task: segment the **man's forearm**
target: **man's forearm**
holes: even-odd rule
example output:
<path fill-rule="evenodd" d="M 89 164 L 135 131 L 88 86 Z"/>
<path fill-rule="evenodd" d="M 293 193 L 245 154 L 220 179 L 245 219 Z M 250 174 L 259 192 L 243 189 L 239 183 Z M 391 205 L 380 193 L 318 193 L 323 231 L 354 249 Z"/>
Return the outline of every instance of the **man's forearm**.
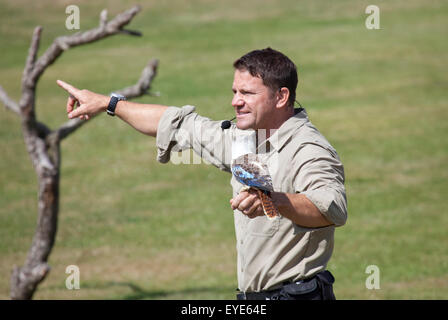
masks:
<path fill-rule="evenodd" d="M 122 100 L 117 103 L 115 110 L 115 114 L 137 130 L 145 134 L 156 137 L 159 122 L 163 114 L 168 107 L 163 105 L 141 104 Z M 57 84 L 69 93 L 66 109 L 70 119 L 75 118 L 88 119 L 98 114 L 106 111 L 110 101 L 110 97 L 87 90 L 81 90 L 61 80 L 57 80 Z"/>
<path fill-rule="evenodd" d="M 163 114 L 168 107 L 167 106 L 150 104 L 141 104 L 128 101 L 119 101 L 115 110 L 115 114 L 121 119 L 130 125 L 134 128 L 142 133 L 155 137 L 157 134 L 157 130 L 159 122 Z"/>
<path fill-rule="evenodd" d="M 299 194 L 291 194 L 287 193 L 273 192 L 271 195 L 274 203 L 280 211 L 281 215 L 289 219 L 298 225 L 306 227 L 323 227 L 333 224 L 325 218 L 319 210 L 305 195 Z"/>

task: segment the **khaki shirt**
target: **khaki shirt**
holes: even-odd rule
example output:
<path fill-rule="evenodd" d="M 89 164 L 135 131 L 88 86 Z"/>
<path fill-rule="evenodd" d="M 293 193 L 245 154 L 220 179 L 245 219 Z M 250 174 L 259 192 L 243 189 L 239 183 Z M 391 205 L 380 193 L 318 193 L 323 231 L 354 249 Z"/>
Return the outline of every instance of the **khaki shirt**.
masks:
<path fill-rule="evenodd" d="M 301 193 L 307 197 L 333 225 L 319 228 L 309 228 L 297 225 L 287 218 L 281 217 L 269 221 L 265 215 L 250 219 L 236 209 L 234 213 L 236 235 L 238 287 L 243 292 L 254 292 L 275 289 L 286 281 L 295 281 L 312 276 L 325 268 L 333 252 L 335 227 L 345 224 L 347 217 L 347 203 L 344 185 L 344 169 L 338 155 L 332 146 L 311 123 L 304 109 L 296 109 L 294 116 L 290 118 L 263 143 L 258 146 L 257 152 L 268 166 L 273 182 L 274 192 Z M 232 142 L 235 136 L 242 132 L 233 124 L 231 128 L 225 130 L 221 129 L 221 121 L 214 121 L 196 114 L 193 106 L 184 106 L 183 108 L 171 107 L 166 110 L 159 123 L 157 134 L 158 161 L 165 163 L 170 160 L 176 163 L 180 161 L 178 157 L 173 161 L 174 151 L 193 149 L 198 156 L 222 170 L 229 172 L 232 158 Z M 232 176 L 231 181 L 233 196 L 237 195 L 243 186 Z"/>

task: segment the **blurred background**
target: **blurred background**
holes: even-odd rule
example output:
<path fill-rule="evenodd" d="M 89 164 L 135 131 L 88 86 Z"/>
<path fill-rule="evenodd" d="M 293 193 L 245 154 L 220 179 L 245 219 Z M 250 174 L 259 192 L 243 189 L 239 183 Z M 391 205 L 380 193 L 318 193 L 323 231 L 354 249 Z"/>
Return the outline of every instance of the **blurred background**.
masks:
<path fill-rule="evenodd" d="M 142 31 L 143 37 L 117 35 L 95 43 L 68 50 L 45 73 L 38 84 L 36 112 L 38 119 L 54 129 L 66 121 L 65 105 L 67 96 L 54 82 L 62 79 L 76 86 L 105 94 L 135 83 L 149 58 L 160 58 L 159 70 L 151 88 L 161 96 L 146 96 L 133 101 L 181 106 L 187 104 L 195 105 L 199 114 L 218 120 L 232 118 L 233 61 L 249 51 L 270 46 L 286 54 L 297 64 L 299 73 L 298 99 L 307 110 L 311 120 L 338 151 L 345 167 L 349 212 L 348 224 L 336 230 L 335 249 L 328 268 L 336 277 L 334 288 L 337 299 L 448 299 L 448 293 L 448 199 L 448 138 L 448 70 L 447 65 L 448 5 L 446 1 L 401 0 L 335 1 L 205 1 L 100 1 L 0 0 L 0 85 L 16 100 L 20 99 L 21 77 L 34 26 L 41 25 L 43 30 L 39 54 L 43 53 L 56 36 L 72 34 L 79 30 L 67 30 L 65 8 L 73 3 L 80 8 L 80 32 L 98 26 L 101 9 L 108 8 L 110 18 L 138 3 L 143 8 L 127 28 Z M 52 270 L 36 292 L 34 299 L 233 299 L 237 285 L 235 237 L 232 212 L 229 206 L 231 191 L 228 174 L 207 165 L 162 165 L 156 161 L 155 139 L 140 134 L 118 119 L 100 115 L 62 142 L 62 156 L 59 225 L 55 245 L 49 260 Z M 37 211 L 37 180 L 23 141 L 19 117 L 1 106 L 0 119 L 0 299 L 9 299 L 9 281 L 12 267 L 24 263 L 36 227 Z M 367 6 L 372 4 L 380 8 L 380 30 L 368 30 L 365 25 Z M 77 265 L 80 270 L 80 290 L 66 290 L 67 265 Z M 376 264 L 380 271 L 380 290 L 366 289 L 366 267 Z"/>

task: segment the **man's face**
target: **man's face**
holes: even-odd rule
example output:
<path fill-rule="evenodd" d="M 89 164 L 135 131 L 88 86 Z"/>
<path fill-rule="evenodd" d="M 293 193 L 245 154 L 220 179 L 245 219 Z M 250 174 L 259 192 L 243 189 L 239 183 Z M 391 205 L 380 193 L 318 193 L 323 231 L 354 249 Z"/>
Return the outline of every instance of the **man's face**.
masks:
<path fill-rule="evenodd" d="M 265 86 L 261 78 L 252 76 L 247 70 L 235 70 L 232 88 L 234 95 L 232 101 L 232 105 L 235 109 L 237 120 L 237 128 L 244 130 L 247 129 L 270 129 L 272 126 L 272 119 L 275 118 L 274 113 L 276 109 L 276 101 L 275 96 L 271 91 L 271 89 Z"/>

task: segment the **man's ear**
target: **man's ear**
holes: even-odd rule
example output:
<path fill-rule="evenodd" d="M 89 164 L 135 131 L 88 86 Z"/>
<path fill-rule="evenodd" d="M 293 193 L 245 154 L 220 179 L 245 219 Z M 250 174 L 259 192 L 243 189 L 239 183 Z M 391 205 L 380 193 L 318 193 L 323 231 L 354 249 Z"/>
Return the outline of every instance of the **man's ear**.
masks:
<path fill-rule="evenodd" d="M 286 106 L 287 106 L 289 97 L 290 95 L 289 89 L 285 87 L 281 87 L 277 92 L 277 103 L 276 108 L 282 108 Z"/>

